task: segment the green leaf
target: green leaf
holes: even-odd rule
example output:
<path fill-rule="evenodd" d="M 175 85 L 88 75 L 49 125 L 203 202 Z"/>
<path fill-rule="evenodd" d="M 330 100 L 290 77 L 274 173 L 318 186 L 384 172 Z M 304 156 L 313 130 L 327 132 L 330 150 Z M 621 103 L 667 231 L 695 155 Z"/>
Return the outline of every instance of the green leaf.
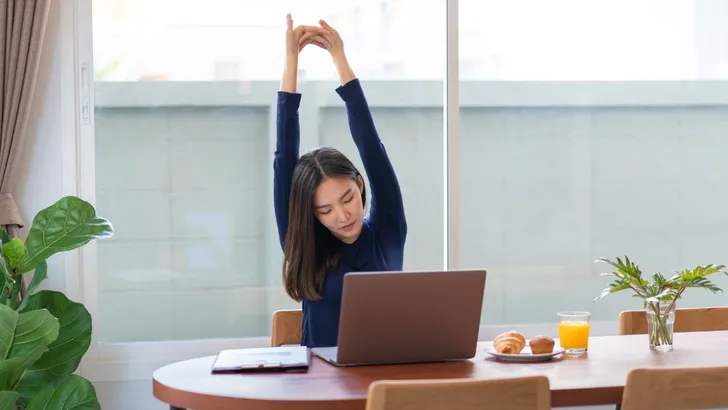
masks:
<path fill-rule="evenodd" d="M 708 264 L 710 265 L 698 266 L 691 270 L 684 270 L 677 273 L 677 274 L 681 279 L 686 280 L 697 278 L 702 278 L 722 271 L 726 267 L 723 265 L 716 265 Z"/>
<path fill-rule="evenodd" d="M 608 287 L 602 290 L 602 292 L 593 300 L 595 301 L 599 300 L 603 298 L 612 293 L 611 287 Z"/>
<path fill-rule="evenodd" d="M 49 345 L 48 351 L 30 367 L 17 389 L 27 397 L 34 397 L 39 390 L 50 384 L 57 384 L 59 379 L 76 371 L 83 356 L 87 351 L 91 343 L 92 325 L 91 315 L 82 304 L 69 300 L 63 293 L 56 291 L 44 290 L 29 297 L 29 301 L 24 311 L 37 311 L 37 309 L 45 309 L 58 318 L 60 325 L 57 339 Z"/>
<path fill-rule="evenodd" d="M 100 410 L 101 408 L 94 386 L 89 381 L 78 375 L 67 375 L 59 384 L 47 386 L 32 398 L 25 410 Z"/>
<path fill-rule="evenodd" d="M 0 361 L 22 356 L 32 355 L 37 347 L 42 344 L 48 345 L 55 341 L 59 334 L 59 321 L 47 310 L 36 310 L 31 312 L 19 313 L 4 305 L 0 305 Z"/>
<path fill-rule="evenodd" d="M 659 287 L 666 286 L 668 285 L 668 280 L 662 274 L 658 272 L 653 274 L 653 281 L 655 285 Z"/>
<path fill-rule="evenodd" d="M 34 271 L 32 279 L 26 291 L 26 296 L 22 301 L 18 309 L 22 311 L 27 305 L 30 299 L 30 296 L 37 290 L 40 285 L 47 277 L 47 262 L 44 260 L 40 260 L 37 264 Z"/>
<path fill-rule="evenodd" d="M 47 348 L 58 336 L 59 326 L 59 321 L 46 310 L 37 310 L 32 312 L 20 313 L 5 305 L 0 305 L 0 381 L 3 389 L 15 389 L 33 363 L 40 358 Z"/>
<path fill-rule="evenodd" d="M 0 273 L 5 279 L 3 280 L 8 281 L 13 281 L 14 279 L 12 272 L 10 268 L 10 264 L 8 260 L 2 255 L 0 253 Z"/>
<path fill-rule="evenodd" d="M 46 343 L 39 343 L 35 349 L 30 354 L 16 357 L 0 361 L 0 390 L 15 390 L 28 368 L 48 350 Z"/>
<path fill-rule="evenodd" d="M 703 277 L 699 278 L 693 278 L 686 280 L 682 282 L 683 287 L 688 288 L 688 287 L 697 288 L 701 288 L 709 291 L 715 293 L 722 292 L 722 289 L 721 289 L 709 280 L 706 278 Z"/>
<path fill-rule="evenodd" d="M 15 410 L 17 401 L 20 396 L 20 394 L 16 392 L 12 391 L 0 391 L 0 410 Z"/>
<path fill-rule="evenodd" d="M 646 298 L 644 298 L 645 302 L 652 303 L 664 301 L 668 301 L 672 300 L 675 296 L 675 291 L 672 289 L 667 289 L 660 291 L 656 288 L 654 293 L 648 294 Z"/>
<path fill-rule="evenodd" d="M 596 297 L 595 300 L 596 301 L 605 297 L 610 294 L 620 291 L 630 289 L 630 284 L 628 280 L 624 279 L 621 279 L 614 282 L 608 287 L 603 290 L 602 291 L 599 296 Z"/>
<path fill-rule="evenodd" d="M 6 305 L 9 298 L 12 294 L 15 286 L 15 279 L 9 267 L 9 264 L 5 257 L 0 254 L 0 283 L 2 283 L 2 289 L 0 295 L 0 304 Z"/>
<path fill-rule="evenodd" d="M 26 252 L 20 263 L 18 270 L 21 273 L 32 270 L 40 260 L 44 260 L 57 253 L 78 248 L 95 239 L 107 238 L 113 236 L 113 227 L 109 221 L 96 215 L 94 207 L 89 203 L 77 197 L 67 196 L 62 198 L 53 205 L 40 211 L 33 220 L 32 225 L 25 243 Z"/>
<path fill-rule="evenodd" d="M 22 240 L 17 238 L 13 238 L 8 242 L 3 244 L 1 248 L 2 255 L 6 257 L 10 263 L 11 268 L 16 268 L 18 263 L 25 254 L 25 248 Z"/>
<path fill-rule="evenodd" d="M 606 263 L 617 269 L 611 273 L 601 274 L 607 276 L 611 275 L 617 278 L 609 287 L 603 290 L 595 300 L 599 300 L 607 295 L 616 291 L 632 288 L 636 297 L 642 298 L 645 304 L 649 303 L 670 302 L 680 298 L 685 288 L 702 288 L 715 293 L 723 291 L 705 277 L 717 273 L 728 274 L 724 271 L 725 265 L 715 265 L 711 264 L 699 266 L 693 269 L 687 269 L 676 273 L 669 280 L 659 272 L 653 274 L 651 282 L 642 277 L 642 273 L 638 266 L 625 255 L 624 260 L 617 258 L 615 262 L 605 258 L 600 258 L 596 261 Z"/>
<path fill-rule="evenodd" d="M 617 258 L 616 262 L 610 260 L 602 257 L 597 259 L 597 261 L 609 264 L 617 270 L 611 273 L 616 277 L 629 280 L 632 285 L 639 287 L 646 285 L 647 281 L 642 278 L 642 273 L 638 266 L 629 260 L 629 258 L 625 256 L 625 261 L 623 262 L 621 258 Z"/>
<path fill-rule="evenodd" d="M 0 237 L 2 244 L 4 244 L 10 241 L 11 239 L 8 233 L 5 229 L 0 228 Z"/>

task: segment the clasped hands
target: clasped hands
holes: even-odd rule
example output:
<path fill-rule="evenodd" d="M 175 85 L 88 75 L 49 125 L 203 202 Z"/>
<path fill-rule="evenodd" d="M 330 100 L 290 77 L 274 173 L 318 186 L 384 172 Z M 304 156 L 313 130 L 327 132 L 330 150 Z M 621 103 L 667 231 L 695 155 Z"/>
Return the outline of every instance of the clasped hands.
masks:
<path fill-rule="evenodd" d="M 294 28 L 292 18 L 289 13 L 287 16 L 287 24 L 286 37 L 287 51 L 289 55 L 296 55 L 302 51 L 307 45 L 315 45 L 330 52 L 334 56 L 343 52 L 343 42 L 340 36 L 336 30 L 323 20 L 319 20 L 320 26 L 300 25 Z"/>

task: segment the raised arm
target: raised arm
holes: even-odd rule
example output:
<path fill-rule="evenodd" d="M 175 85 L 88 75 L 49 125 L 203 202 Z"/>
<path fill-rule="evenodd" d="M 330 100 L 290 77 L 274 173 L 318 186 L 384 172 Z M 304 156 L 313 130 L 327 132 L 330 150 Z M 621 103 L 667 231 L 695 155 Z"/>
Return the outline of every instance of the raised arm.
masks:
<path fill-rule="evenodd" d="M 380 139 L 374 123 L 372 115 L 360 83 L 349 65 L 343 49 L 343 44 L 336 31 L 322 20 L 321 25 L 332 33 L 330 38 L 331 54 L 339 74 L 341 85 L 336 91 L 345 103 L 351 135 L 357 147 L 370 183 L 371 201 L 370 220 L 381 233 L 386 233 L 385 238 L 390 238 L 402 246 L 406 237 L 407 226 L 401 190 L 394 168 Z"/>
<path fill-rule="evenodd" d="M 346 106 L 350 131 L 359 153 L 370 183 L 371 199 L 370 221 L 381 231 L 391 232 L 397 234 L 398 239 L 403 242 L 406 236 L 407 228 L 401 189 L 393 166 L 375 127 L 373 119 L 359 80 L 355 78 L 336 89 Z"/>
<path fill-rule="evenodd" d="M 300 40 L 305 33 L 322 34 L 326 31 L 321 28 L 310 26 L 300 26 L 294 29 L 291 16 L 287 14 L 286 49 L 285 67 L 277 97 L 276 140 L 276 146 L 274 154 L 274 206 L 280 244 L 282 249 L 288 226 L 288 211 L 292 177 L 299 156 L 300 134 L 298 111 L 302 95 L 297 92 L 298 55 L 305 45 L 323 41 L 320 36 L 311 36 L 302 44 Z"/>
<path fill-rule="evenodd" d="M 301 94 L 286 91 L 282 88 L 278 93 L 277 104 L 276 133 L 276 145 L 273 164 L 274 168 L 274 202 L 275 214 L 281 247 L 283 247 L 288 225 L 288 210 L 292 175 L 299 156 L 300 134 L 298 111 L 301 99 Z"/>

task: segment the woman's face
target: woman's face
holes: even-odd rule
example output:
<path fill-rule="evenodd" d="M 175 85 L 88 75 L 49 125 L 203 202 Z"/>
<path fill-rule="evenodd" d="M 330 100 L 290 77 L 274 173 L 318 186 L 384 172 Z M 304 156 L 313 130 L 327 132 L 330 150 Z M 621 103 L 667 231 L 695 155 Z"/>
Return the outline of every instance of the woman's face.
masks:
<path fill-rule="evenodd" d="M 363 181 L 360 175 L 357 181 L 347 178 L 327 178 L 322 181 L 317 188 L 314 195 L 314 211 L 320 223 L 330 230 L 332 234 L 343 242 L 351 244 L 358 238 L 362 228 L 364 212 L 361 191 L 363 187 Z"/>

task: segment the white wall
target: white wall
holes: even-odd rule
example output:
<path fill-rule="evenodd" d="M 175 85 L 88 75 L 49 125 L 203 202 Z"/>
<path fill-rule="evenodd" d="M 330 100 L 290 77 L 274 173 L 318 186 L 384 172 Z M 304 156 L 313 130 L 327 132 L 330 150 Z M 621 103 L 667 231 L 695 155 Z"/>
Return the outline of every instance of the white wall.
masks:
<path fill-rule="evenodd" d="M 61 119 L 62 115 L 61 80 L 61 62 L 60 9 L 58 3 L 52 2 L 46 37 L 41 58 L 35 101 L 31 110 L 30 119 L 21 163 L 18 170 L 20 175 L 15 192 L 15 197 L 26 225 L 20 234 L 24 237 L 30 227 L 34 215 L 42 209 L 51 205 L 63 195 L 63 160 L 61 146 Z M 62 257 L 55 257 L 48 260 L 48 279 L 45 285 L 52 288 L 61 289 L 65 288 L 65 268 Z"/>

